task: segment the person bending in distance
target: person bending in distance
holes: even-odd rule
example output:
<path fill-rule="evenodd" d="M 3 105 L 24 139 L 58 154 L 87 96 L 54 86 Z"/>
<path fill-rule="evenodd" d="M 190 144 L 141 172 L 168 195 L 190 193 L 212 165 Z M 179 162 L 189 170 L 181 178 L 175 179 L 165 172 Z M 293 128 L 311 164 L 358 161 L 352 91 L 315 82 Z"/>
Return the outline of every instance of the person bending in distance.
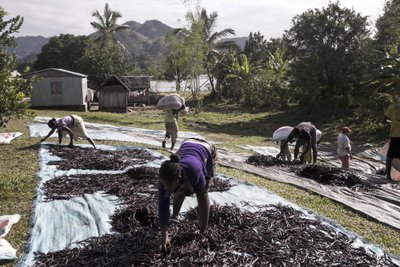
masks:
<path fill-rule="evenodd" d="M 57 120 L 54 118 L 48 121 L 48 125 L 51 129 L 47 136 L 41 139 L 41 142 L 45 141 L 48 138 L 57 130 L 58 134 L 59 142 L 60 145 L 62 142 L 62 138 L 69 134 L 70 138 L 70 142 L 68 146 L 73 148 L 73 141 L 78 139 L 79 137 L 86 138 L 95 149 L 97 149 L 92 139 L 88 135 L 86 131 L 85 125 L 82 118 L 76 115 L 69 115 Z"/>
<path fill-rule="evenodd" d="M 285 147 L 288 142 L 292 142 L 297 138 L 297 142 L 295 147 L 294 154 L 294 159 L 296 159 L 298 155 L 299 151 L 299 147 L 297 144 L 305 143 L 305 148 L 302 152 L 300 156 L 300 162 L 304 162 L 304 156 L 308 153 L 311 148 L 312 150 L 313 163 L 316 164 L 318 152 L 317 147 L 317 140 L 316 127 L 312 123 L 308 122 L 303 122 L 294 127 L 292 131 L 283 143 L 281 147 Z M 276 157 L 281 157 L 283 153 L 282 149 Z"/>

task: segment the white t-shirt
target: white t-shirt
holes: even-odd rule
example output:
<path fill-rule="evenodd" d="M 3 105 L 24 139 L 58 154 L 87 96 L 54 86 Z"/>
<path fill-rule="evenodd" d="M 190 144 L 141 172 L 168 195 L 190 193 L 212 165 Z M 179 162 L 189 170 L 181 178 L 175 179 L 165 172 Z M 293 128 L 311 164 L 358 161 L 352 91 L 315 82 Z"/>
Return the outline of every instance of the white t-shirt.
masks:
<path fill-rule="evenodd" d="M 346 148 L 349 148 L 349 151 L 351 151 L 351 143 L 347 135 L 346 135 L 342 133 L 338 135 L 338 148 L 337 150 L 338 156 L 344 156 L 349 155 L 348 150 L 347 152 Z"/>

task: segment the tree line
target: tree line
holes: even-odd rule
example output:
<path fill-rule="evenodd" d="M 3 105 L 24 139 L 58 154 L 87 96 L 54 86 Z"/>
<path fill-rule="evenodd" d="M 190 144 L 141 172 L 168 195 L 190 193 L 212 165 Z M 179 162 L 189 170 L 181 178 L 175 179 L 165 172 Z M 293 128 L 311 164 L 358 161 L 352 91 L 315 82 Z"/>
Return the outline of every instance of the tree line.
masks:
<path fill-rule="evenodd" d="M 354 121 L 369 121 L 367 131 L 376 131 L 383 127 L 381 121 L 383 110 L 392 99 L 394 93 L 399 93 L 400 71 L 400 0 L 385 0 L 383 13 L 373 25 L 369 25 L 368 18 L 352 9 L 341 6 L 340 2 L 331 2 L 321 9 L 310 9 L 294 17 L 291 22 L 291 28 L 285 31 L 281 38 L 272 38 L 268 40 L 258 32 L 251 32 L 243 50 L 225 38 L 235 34 L 234 30 L 229 28 L 219 31 L 214 31 L 218 17 L 218 12 L 209 13 L 199 6 L 186 14 L 187 27 L 175 30 L 164 37 L 170 46 L 165 58 L 139 66 L 138 59 L 127 53 L 114 37 L 116 32 L 127 29 L 116 22 L 122 16 L 118 11 L 114 11 L 106 4 L 103 13 L 96 11 L 91 15 L 97 20 L 90 23 L 97 32 L 90 36 L 76 36 L 65 34 L 51 38 L 31 66 L 35 69 L 57 67 L 88 74 L 89 80 L 99 83 L 111 75 L 143 72 L 158 78 L 176 81 L 176 89 L 180 92 L 182 80 L 191 80 L 190 87 L 194 99 L 198 100 L 198 110 L 201 110 L 199 74 L 207 74 L 211 88 L 210 97 L 217 101 L 229 100 L 258 109 L 274 110 L 296 104 L 301 105 L 308 114 L 321 110 L 334 115 L 351 117 Z M 376 30 L 371 32 L 371 26 L 375 26 Z M 4 39 L 0 39 L 4 47 Z"/>

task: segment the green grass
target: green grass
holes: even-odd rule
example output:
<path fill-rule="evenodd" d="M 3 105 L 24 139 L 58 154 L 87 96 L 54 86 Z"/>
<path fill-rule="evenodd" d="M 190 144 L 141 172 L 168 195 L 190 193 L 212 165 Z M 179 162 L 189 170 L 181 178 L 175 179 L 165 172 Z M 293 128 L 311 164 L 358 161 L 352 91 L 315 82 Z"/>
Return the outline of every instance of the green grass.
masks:
<path fill-rule="evenodd" d="M 179 126 L 181 131 L 194 131 L 213 141 L 219 142 L 218 146 L 230 148 L 236 151 L 241 151 L 235 145 L 271 145 L 270 138 L 274 130 L 283 125 L 289 125 L 293 126 L 302 121 L 312 121 L 326 134 L 324 140 L 333 141 L 337 135 L 337 129 L 342 123 L 319 118 L 304 117 L 294 106 L 278 112 L 262 112 L 254 113 L 232 104 L 206 106 L 205 111 L 199 114 L 190 114 L 180 119 Z M 0 145 L 0 215 L 7 214 L 21 214 L 23 218 L 12 229 L 6 238 L 17 250 L 18 256 L 21 256 L 29 234 L 30 226 L 29 221 L 38 178 L 38 143 L 41 138 L 30 138 L 27 126 L 32 118 L 13 119 L 1 132 L 9 132 L 16 131 L 23 132 L 23 135 L 16 139 L 9 145 Z M 330 219 L 357 233 L 365 239 L 383 247 L 388 251 L 400 256 L 400 232 L 386 226 L 375 222 L 354 212 L 350 209 L 331 200 L 290 185 L 271 181 L 236 170 L 219 167 L 218 171 L 264 187 L 281 196 Z M 84 121 L 159 130 L 164 130 L 163 111 L 145 108 L 136 108 L 131 112 L 122 114 L 99 112 L 72 112 L 83 117 Z M 61 117 L 72 113 L 70 111 L 36 110 L 36 116 Z M 119 145 L 137 145 L 154 148 L 148 145 L 111 141 L 95 141 L 96 144 Z M 352 141 L 357 140 L 357 132 L 363 131 L 355 125 L 353 129 Z M 56 138 L 52 138 L 48 141 L 56 142 Z M 13 262 L 5 266 L 14 266 Z M 87 143 L 85 140 L 78 143 Z"/>
<path fill-rule="evenodd" d="M 22 254 L 24 247 L 24 243 L 27 239 L 31 227 L 29 221 L 31 214 L 32 203 L 35 193 L 35 188 L 38 178 L 37 173 L 39 169 L 38 160 L 38 147 L 36 138 L 29 138 L 29 133 L 27 127 L 27 123 L 31 120 L 27 119 L 14 119 L 1 132 L 8 131 L 12 132 L 14 131 L 23 132 L 23 135 L 19 137 L 9 145 L 0 145 L 0 215 L 13 214 L 19 214 L 23 216 L 18 223 L 14 225 L 12 229 L 6 238 L 18 251 L 18 255 Z"/>

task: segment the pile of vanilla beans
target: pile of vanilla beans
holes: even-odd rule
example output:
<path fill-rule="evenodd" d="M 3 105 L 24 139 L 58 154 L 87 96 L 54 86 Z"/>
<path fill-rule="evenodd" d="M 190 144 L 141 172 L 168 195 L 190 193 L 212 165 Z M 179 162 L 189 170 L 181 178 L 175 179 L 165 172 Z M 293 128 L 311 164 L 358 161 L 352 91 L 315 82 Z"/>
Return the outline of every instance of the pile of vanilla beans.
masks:
<path fill-rule="evenodd" d="M 246 163 L 256 166 L 268 167 L 275 166 L 284 166 L 301 165 L 300 161 L 296 160 L 292 161 L 285 161 L 269 155 L 264 155 L 257 153 L 247 158 Z"/>
<path fill-rule="evenodd" d="M 118 196 L 122 205 L 111 218 L 113 234 L 90 238 L 78 243 L 76 247 L 48 253 L 36 252 L 36 266 L 171 266 L 390 266 L 390 259 L 380 258 L 362 248 L 352 247 L 353 239 L 330 226 L 306 217 L 303 213 L 287 206 L 277 205 L 262 206 L 257 212 L 244 211 L 232 206 L 212 206 L 207 233 L 199 233 L 197 209 L 193 209 L 181 215 L 179 219 L 171 221 L 170 228 L 172 251 L 162 252 L 159 246 L 160 235 L 159 231 L 157 205 L 158 169 L 149 167 L 137 167 L 120 174 L 107 174 L 67 176 L 59 177 L 46 182 L 42 187 L 47 200 L 66 199 L 84 194 L 99 191 Z M 230 186 L 228 181 L 216 178 L 209 191 L 228 191 Z"/>
<path fill-rule="evenodd" d="M 157 157 L 153 156 L 148 150 L 139 148 L 131 149 L 105 150 L 89 148 L 85 148 L 76 146 L 70 148 L 66 146 L 49 145 L 49 150 L 52 154 L 61 158 L 61 161 L 52 161 L 48 163 L 51 165 L 58 165 L 58 168 L 62 170 L 76 169 L 95 170 L 121 170 L 136 164 L 142 164 L 157 159 Z"/>
<path fill-rule="evenodd" d="M 314 164 L 312 165 L 306 165 L 294 170 L 300 176 L 315 180 L 322 184 L 325 184 L 335 186 L 343 186 L 348 188 L 354 191 L 372 191 L 377 188 L 373 184 L 364 183 L 359 176 L 352 173 L 344 170 L 340 168 L 327 166 L 323 165 Z"/>
<path fill-rule="evenodd" d="M 343 186 L 348 188 L 354 191 L 372 191 L 376 188 L 373 184 L 363 183 L 362 179 L 357 175 L 339 168 L 318 164 L 302 164 L 298 161 L 284 161 L 268 155 L 255 154 L 251 156 L 247 159 L 246 163 L 256 166 L 267 167 L 277 166 L 288 170 L 295 173 L 300 176 L 314 180 L 322 184 L 334 186 Z"/>

